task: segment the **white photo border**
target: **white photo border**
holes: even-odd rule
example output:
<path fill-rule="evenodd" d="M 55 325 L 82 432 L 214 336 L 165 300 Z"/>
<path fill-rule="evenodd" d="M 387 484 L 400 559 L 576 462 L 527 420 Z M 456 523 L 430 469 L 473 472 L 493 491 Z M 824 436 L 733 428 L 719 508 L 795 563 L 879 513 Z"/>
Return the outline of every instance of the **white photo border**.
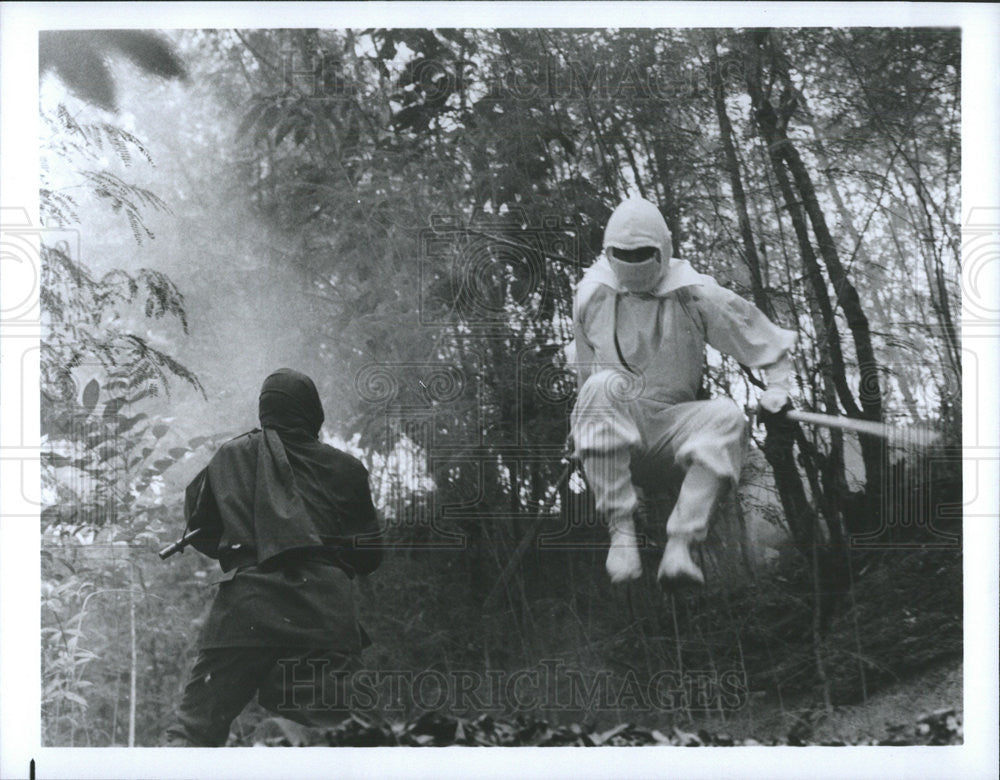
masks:
<path fill-rule="evenodd" d="M 964 691 L 965 745 L 958 747 L 729 748 L 724 750 L 517 748 L 502 750 L 379 748 L 258 749 L 58 748 L 40 746 L 39 569 L 38 511 L 20 487 L 38 481 L 38 322 L 29 320 L 0 323 L 0 398 L 0 687 L 0 777 L 27 777 L 29 762 L 34 758 L 38 777 L 294 777 L 325 776 L 544 777 L 571 776 L 774 777 L 930 776 L 995 777 L 997 772 L 998 575 L 997 554 L 1000 544 L 996 522 L 967 523 L 964 534 Z M 1000 180 L 998 82 L 1000 67 L 1000 7 L 970 3 L 754 3 L 750 2 L 494 3 L 7 3 L 0 5 L 0 101 L 0 200 L 6 225 L 22 214 L 28 225 L 38 225 L 38 31 L 42 29 L 280 27 L 586 27 L 946 26 L 962 28 L 962 219 L 968 232 L 983 226 L 1000 243 Z M 964 394 L 965 441 L 992 449 L 998 445 L 999 382 L 981 382 L 966 372 Z M 997 461 L 965 459 L 966 503 L 978 517 L 997 517 L 1000 480 Z M 965 348 L 976 355 L 979 379 L 1000 377 L 1000 322 L 980 321 L 965 307 Z M 1000 263 L 976 269 L 975 287 L 1000 311 Z M 37 273 L 33 290 L 27 273 L 14 278 L 23 288 L 3 293 L 5 301 L 25 299 L 27 310 L 37 311 Z"/>

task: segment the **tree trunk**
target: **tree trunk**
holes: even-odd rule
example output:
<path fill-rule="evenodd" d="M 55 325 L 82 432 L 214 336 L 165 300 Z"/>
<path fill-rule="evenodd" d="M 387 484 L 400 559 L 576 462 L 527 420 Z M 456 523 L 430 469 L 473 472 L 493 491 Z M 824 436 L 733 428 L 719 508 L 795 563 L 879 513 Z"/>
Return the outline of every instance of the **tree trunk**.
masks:
<path fill-rule="evenodd" d="M 852 257 L 856 257 L 864 267 L 872 267 L 872 261 L 865 246 L 863 235 L 857 230 L 851 213 L 847 208 L 835 179 L 830 171 L 833 167 L 821 138 L 821 134 L 802 96 L 799 99 L 802 108 L 802 112 L 814 135 L 813 146 L 822 171 L 826 171 L 826 188 L 835 205 L 841 221 L 850 236 L 855 248 Z M 909 381 L 902 371 L 897 371 L 896 380 L 909 412 L 914 421 L 919 420 L 916 403 Z M 875 286 L 870 290 L 875 312 L 883 327 L 894 324 L 888 315 L 879 293 L 879 287 Z M 903 366 L 909 363 L 895 345 L 890 342 L 885 345 L 889 355 L 897 367 Z"/>
<path fill-rule="evenodd" d="M 844 313 L 853 338 L 860 376 L 859 393 L 860 413 L 844 387 L 837 388 L 849 415 L 877 421 L 882 418 L 882 399 L 880 378 L 872 344 L 869 322 L 863 310 L 857 291 L 848 278 L 818 202 L 810 175 L 798 151 L 784 130 L 795 108 L 795 100 L 789 88 L 784 93 L 777 109 L 763 89 L 761 70 L 761 46 L 774 46 L 767 31 L 756 31 L 747 47 L 746 81 L 757 123 L 767 144 L 779 184 L 787 180 L 780 162 L 784 163 L 791 174 L 801 199 L 801 205 L 808 216 L 822 257 L 835 290 L 838 304 Z M 878 527 L 882 496 L 883 444 L 868 437 L 858 437 L 865 468 L 866 487 L 869 515 L 867 526 Z M 825 285 L 820 285 L 816 274 L 815 257 L 807 234 L 803 234 L 802 225 L 795 225 L 807 270 L 820 301 L 826 296 Z M 831 313 L 830 349 L 839 351 L 839 337 L 834 347 L 833 318 Z M 790 204 L 797 200 L 791 192 L 785 192 L 786 202 Z"/>
<path fill-rule="evenodd" d="M 797 424 L 778 420 L 766 423 L 767 434 L 764 446 L 765 457 L 772 469 L 776 486 L 788 526 L 797 549 L 808 558 L 815 543 L 816 514 L 806 495 L 795 461 L 793 449 Z"/>
<path fill-rule="evenodd" d="M 776 483 L 790 528 L 799 547 L 806 553 L 815 545 L 815 513 L 805 494 L 795 462 L 793 450 L 796 438 L 804 438 L 798 425 L 780 424 L 768 424 L 764 450 L 768 461 L 774 470 Z M 725 95 L 717 53 L 717 40 L 713 31 L 710 35 L 710 68 L 714 105 L 743 243 L 745 261 L 749 271 L 754 302 L 758 308 L 773 319 L 774 311 L 765 288 L 748 212 L 746 197 L 733 138 L 732 127 L 725 108 Z M 801 239 L 803 227 L 801 220 L 792 216 Z M 818 483 L 815 463 L 810 463 L 813 474 L 811 482 Z M 803 250 L 811 253 L 811 247 L 806 239 Z M 782 190 L 787 194 L 789 189 L 786 177 Z M 819 499 L 818 484 L 814 484 L 813 489 Z M 785 197 L 791 212 L 794 205 Z"/>
<path fill-rule="evenodd" d="M 664 148 L 664 141 L 660 138 L 655 138 L 653 144 L 654 158 L 659 181 L 663 194 L 663 199 L 662 207 L 665 212 L 665 218 L 673 240 L 673 256 L 679 255 L 677 248 L 683 236 L 681 231 L 679 211 L 674 193 L 676 184 L 672 180 L 671 169 L 667 154 Z"/>
<path fill-rule="evenodd" d="M 128 736 L 128 747 L 135 747 L 136 717 L 137 677 L 137 648 L 135 602 L 135 577 L 134 572 L 130 567 L 130 585 L 128 594 L 129 600 L 130 634 L 130 690 Z"/>
<path fill-rule="evenodd" d="M 747 207 L 747 201 L 733 139 L 732 126 L 725 108 L 725 94 L 718 60 L 716 35 L 713 30 L 710 34 L 710 70 L 714 104 L 731 187 L 738 218 L 744 250 L 744 259 L 750 275 L 752 293 L 755 305 L 773 320 L 774 314 L 762 280 L 760 262 L 755 244 Z"/>

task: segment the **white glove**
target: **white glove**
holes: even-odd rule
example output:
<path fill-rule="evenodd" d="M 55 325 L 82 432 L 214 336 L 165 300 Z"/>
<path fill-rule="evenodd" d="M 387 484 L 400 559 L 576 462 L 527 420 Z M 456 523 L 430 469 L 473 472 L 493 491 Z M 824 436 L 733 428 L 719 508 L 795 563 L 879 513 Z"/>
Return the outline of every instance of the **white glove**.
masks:
<path fill-rule="evenodd" d="M 778 387 L 768 387 L 761 396 L 759 402 L 759 407 L 771 414 L 776 414 L 790 402 L 790 398 L 789 394 L 784 388 Z"/>
<path fill-rule="evenodd" d="M 790 402 L 790 390 L 794 368 L 788 354 L 765 368 L 768 381 L 768 386 L 760 398 L 758 406 L 769 413 L 776 414 Z"/>

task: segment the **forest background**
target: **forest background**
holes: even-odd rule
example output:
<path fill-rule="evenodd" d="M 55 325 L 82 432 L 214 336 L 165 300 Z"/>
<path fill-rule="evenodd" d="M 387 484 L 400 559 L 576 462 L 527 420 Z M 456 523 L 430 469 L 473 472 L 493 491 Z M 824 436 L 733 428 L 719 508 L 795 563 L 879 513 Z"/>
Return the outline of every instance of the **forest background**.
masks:
<path fill-rule="evenodd" d="M 156 744 L 176 702 L 218 567 L 193 552 L 160 564 L 154 550 L 181 533 L 183 488 L 222 441 L 253 426 L 258 384 L 274 368 L 289 365 L 314 376 L 326 405 L 325 439 L 357 454 L 369 466 L 390 549 L 382 569 L 358 584 L 372 668 L 425 675 L 431 686 L 462 673 L 514 675 L 557 664 L 571 670 L 564 704 L 543 713 L 554 722 L 631 720 L 685 726 L 708 719 L 736 730 L 777 709 L 805 742 L 823 714 L 962 657 L 960 231 L 960 33 L 952 29 L 748 30 L 254 30 L 43 33 L 40 41 L 44 244 L 42 607 L 43 742 L 54 745 Z M 753 429 L 752 451 L 738 496 L 721 510 L 706 552 L 710 586 L 697 596 L 663 596 L 650 577 L 626 589 L 612 589 L 603 571 L 604 538 L 579 475 L 557 487 L 575 383 L 564 367 L 573 284 L 600 251 L 602 229 L 614 204 L 632 192 L 658 202 L 675 238 L 675 252 L 798 333 L 796 407 L 941 432 L 938 447 L 920 451 L 812 428 L 773 424 Z M 733 699 L 678 687 L 669 704 L 642 711 L 622 694 L 666 671 L 718 691 L 735 678 Z M 759 377 L 710 352 L 704 390 L 752 406 Z M 464 711 L 463 701 L 427 695 L 400 704 L 380 697 L 379 715 L 408 718 L 427 708 Z M 572 676 L 608 682 L 612 703 L 574 698 Z M 650 520 L 650 563 L 662 529 Z M 260 714 L 250 712 L 236 727 L 249 734 Z M 518 709 L 502 699 L 496 715 Z"/>

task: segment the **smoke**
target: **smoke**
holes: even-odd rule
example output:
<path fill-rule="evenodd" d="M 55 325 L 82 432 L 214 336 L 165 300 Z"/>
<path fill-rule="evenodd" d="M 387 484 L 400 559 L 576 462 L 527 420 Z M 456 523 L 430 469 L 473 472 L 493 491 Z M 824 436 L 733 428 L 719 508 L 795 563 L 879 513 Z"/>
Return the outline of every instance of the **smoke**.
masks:
<path fill-rule="evenodd" d="M 87 152 L 71 151 L 58 161 L 53 153 L 49 185 L 72 194 L 78 206 L 81 260 L 99 275 L 120 267 L 132 273 L 144 266 L 166 273 L 184 295 L 190 334 L 173 321 L 146 318 L 138 311 L 127 325 L 196 374 L 205 388 L 207 400 L 177 380 L 169 398 L 152 399 L 146 413 L 155 418 L 171 417 L 182 436 L 235 434 L 256 426 L 256 399 L 262 379 L 279 367 L 295 368 L 315 378 L 326 408 L 328 434 L 339 435 L 351 398 L 333 396 L 330 389 L 352 387 L 352 380 L 334 363 L 326 320 L 335 313 L 330 304 L 310 297 L 312 282 L 295 236 L 281 236 L 253 204 L 251 182 L 265 187 L 264 172 L 252 168 L 237 132 L 244 98 L 196 69 L 188 85 L 156 81 L 123 64 L 114 68 L 122 111 L 112 115 L 78 100 L 48 79 L 41 96 L 41 111 L 54 115 L 62 103 L 80 123 L 108 123 L 134 134 L 153 159 L 152 165 L 136 152 L 125 162 L 109 148 L 86 144 Z M 82 184 L 87 170 L 109 171 L 129 184 L 147 189 L 168 204 L 169 213 L 142 206 L 141 219 L 156 238 L 137 243 L 126 216 Z M 48 141 L 57 146 L 81 141 L 57 126 Z"/>

